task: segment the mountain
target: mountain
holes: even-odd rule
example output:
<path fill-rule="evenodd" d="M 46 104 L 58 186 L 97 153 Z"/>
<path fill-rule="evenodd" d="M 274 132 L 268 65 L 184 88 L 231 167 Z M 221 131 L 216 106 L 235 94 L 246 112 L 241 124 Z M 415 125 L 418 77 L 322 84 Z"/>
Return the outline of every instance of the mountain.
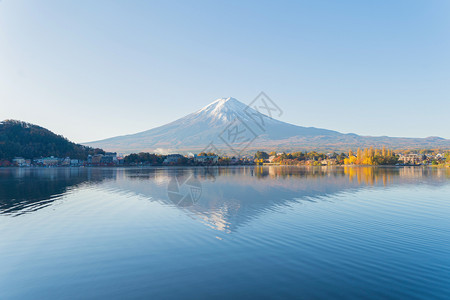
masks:
<path fill-rule="evenodd" d="M 226 154 L 242 154 L 256 149 L 263 150 L 291 151 L 306 150 L 328 150 L 345 151 L 351 148 L 373 146 L 380 147 L 384 145 L 394 149 L 399 148 L 450 148 L 450 140 L 437 137 L 421 138 L 400 138 L 360 136 L 356 134 L 345 134 L 330 130 L 311 127 L 304 127 L 282 122 L 260 112 L 262 106 L 248 106 L 233 98 L 221 98 L 199 110 L 175 121 L 159 127 L 138 133 L 110 138 L 98 141 L 84 143 L 87 145 L 124 153 L 139 152 L 158 152 L 167 153 L 197 151 L 204 150 Z"/>
<path fill-rule="evenodd" d="M 100 149 L 95 149 L 68 141 L 67 139 L 44 128 L 33 124 L 15 120 L 5 120 L 0 123 L 0 159 L 11 159 L 15 157 L 23 157 L 29 159 L 34 158 L 51 156 L 60 157 L 69 157 L 79 159 L 86 159 L 88 154 L 100 153 L 104 151 Z"/>

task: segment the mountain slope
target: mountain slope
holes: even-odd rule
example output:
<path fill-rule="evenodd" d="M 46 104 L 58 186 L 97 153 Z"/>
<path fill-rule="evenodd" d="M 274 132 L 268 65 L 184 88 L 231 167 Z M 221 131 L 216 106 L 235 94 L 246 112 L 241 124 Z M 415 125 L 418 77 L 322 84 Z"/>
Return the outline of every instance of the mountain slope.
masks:
<path fill-rule="evenodd" d="M 35 125 L 15 120 L 6 120 L 0 123 L 0 159 L 11 159 L 15 157 L 34 158 L 50 156 L 61 157 L 68 157 L 80 159 L 85 159 L 87 155 L 95 152 L 92 148 L 70 142 L 65 138 L 50 131 L 42 127 Z M 100 149 L 96 152 L 102 152 Z"/>
<path fill-rule="evenodd" d="M 438 138 L 415 139 L 410 138 L 367 137 L 350 134 L 343 134 L 335 131 L 310 127 L 305 127 L 289 124 L 269 117 L 233 98 L 221 98 L 201 109 L 182 118 L 162 126 L 139 133 L 111 138 L 94 142 L 84 143 L 87 145 L 125 153 L 144 151 L 153 152 L 176 152 L 201 151 L 211 143 L 223 153 L 234 153 L 256 149 L 275 150 L 296 150 L 313 149 L 346 150 L 350 147 L 377 146 L 385 145 L 394 148 L 421 148 L 450 147 L 450 140 Z M 230 136 L 236 128 L 248 130 L 243 140 L 247 139 L 249 142 L 230 141 Z"/>

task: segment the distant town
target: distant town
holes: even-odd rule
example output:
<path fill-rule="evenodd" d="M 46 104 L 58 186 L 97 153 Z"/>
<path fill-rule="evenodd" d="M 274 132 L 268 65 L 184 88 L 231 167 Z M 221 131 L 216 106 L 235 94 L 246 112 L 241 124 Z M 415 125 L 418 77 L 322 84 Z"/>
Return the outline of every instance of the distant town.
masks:
<path fill-rule="evenodd" d="M 104 167 L 127 166 L 191 166 L 220 165 L 224 166 L 233 165 L 293 165 L 316 166 L 349 165 L 382 165 L 441 166 L 450 167 L 450 151 L 428 150 L 420 150 L 394 151 L 387 149 L 365 148 L 367 149 L 358 149 L 355 153 L 351 150 L 347 153 L 321 153 L 313 151 L 295 152 L 288 153 L 284 152 L 271 152 L 257 151 L 254 155 L 234 156 L 220 156 L 214 153 L 203 153 L 186 155 L 178 154 L 171 154 L 165 155 L 149 153 L 140 153 L 125 155 L 119 155 L 114 152 L 106 152 L 87 156 L 86 160 L 55 156 L 32 158 L 16 157 L 10 160 L 4 159 L 0 160 L 0 167 Z"/>

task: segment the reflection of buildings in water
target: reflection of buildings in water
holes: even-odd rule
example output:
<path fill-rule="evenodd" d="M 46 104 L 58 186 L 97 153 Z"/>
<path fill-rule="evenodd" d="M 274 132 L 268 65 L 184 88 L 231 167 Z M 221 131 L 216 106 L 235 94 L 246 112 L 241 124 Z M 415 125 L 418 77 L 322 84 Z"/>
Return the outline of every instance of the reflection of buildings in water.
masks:
<path fill-rule="evenodd" d="M 200 180 L 210 180 L 214 181 L 216 177 L 222 175 L 230 173 L 219 170 L 219 167 L 215 166 L 210 166 L 206 167 L 172 167 L 150 168 L 128 168 L 124 169 L 124 173 L 126 177 L 130 179 L 147 180 L 152 180 L 157 183 L 161 183 L 167 184 L 173 176 L 184 176 L 188 177 L 191 175 Z"/>
<path fill-rule="evenodd" d="M 399 174 L 401 177 L 408 178 L 422 178 L 427 176 L 431 176 L 444 177 L 449 178 L 450 176 L 450 168 L 440 168 L 432 167 L 414 166 L 410 166 L 408 167 L 404 167 L 399 169 Z"/>
<path fill-rule="evenodd" d="M 122 180 L 145 181 L 152 181 L 159 185 L 166 184 L 170 180 L 170 176 L 165 172 L 161 172 L 159 168 L 122 168 L 123 176 Z"/>

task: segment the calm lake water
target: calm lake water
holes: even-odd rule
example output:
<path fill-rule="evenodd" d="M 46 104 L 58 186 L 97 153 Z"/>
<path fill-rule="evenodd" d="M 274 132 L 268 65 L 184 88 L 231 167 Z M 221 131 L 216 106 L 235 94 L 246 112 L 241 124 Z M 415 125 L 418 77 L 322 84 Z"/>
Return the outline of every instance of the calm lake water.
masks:
<path fill-rule="evenodd" d="M 70 298 L 137 299 L 285 298 L 310 299 L 450 299 L 450 170 L 415 167 L 389 168 L 363 167 L 348 168 L 252 167 L 208 168 L 174 168 L 106 169 L 102 168 L 0 169 L 0 299 L 61 299 Z"/>

